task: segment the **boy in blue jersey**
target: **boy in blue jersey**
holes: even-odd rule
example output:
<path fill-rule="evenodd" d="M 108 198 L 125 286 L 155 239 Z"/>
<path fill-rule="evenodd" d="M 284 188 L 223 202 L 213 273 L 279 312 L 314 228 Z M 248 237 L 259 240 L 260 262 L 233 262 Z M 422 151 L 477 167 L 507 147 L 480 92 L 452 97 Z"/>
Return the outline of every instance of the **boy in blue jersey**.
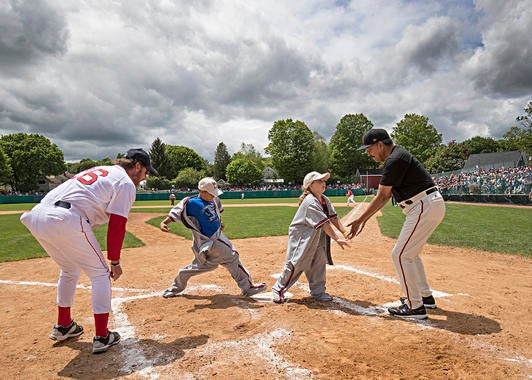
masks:
<path fill-rule="evenodd" d="M 193 241 L 192 249 L 195 257 L 191 264 L 179 270 L 170 288 L 163 293 L 164 298 L 175 297 L 185 289 L 189 279 L 193 276 L 216 269 L 220 265 L 224 266 L 229 272 L 241 290 L 244 296 L 251 296 L 266 290 L 266 283 L 253 284 L 250 274 L 240 261 L 238 253 L 231 242 L 222 231 L 221 213 L 223 209 L 219 197 L 223 193 L 218 187 L 216 182 L 213 178 L 207 177 L 199 181 L 198 188 L 200 192 L 197 196 L 184 198 L 172 209 L 160 225 L 161 231 L 169 232 L 168 224 L 174 222 L 181 222 L 192 231 Z"/>

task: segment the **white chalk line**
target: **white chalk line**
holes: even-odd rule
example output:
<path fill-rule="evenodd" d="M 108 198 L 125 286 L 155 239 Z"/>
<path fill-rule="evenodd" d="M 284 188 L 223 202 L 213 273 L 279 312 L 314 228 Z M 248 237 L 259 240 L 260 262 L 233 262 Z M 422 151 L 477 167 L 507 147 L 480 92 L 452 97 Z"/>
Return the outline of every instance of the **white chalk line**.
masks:
<path fill-rule="evenodd" d="M 399 281 L 395 278 L 374 273 L 364 270 L 349 266 L 345 265 L 335 265 L 331 266 L 328 266 L 327 270 L 343 270 L 375 278 L 383 281 L 392 283 L 399 284 Z M 433 293 L 432 293 L 435 298 L 450 297 L 454 295 L 441 291 L 431 289 Z"/>
<path fill-rule="evenodd" d="M 121 342 L 118 346 L 122 355 L 122 366 L 120 370 L 120 374 L 130 374 L 134 372 L 143 378 L 158 379 L 161 375 L 154 369 L 158 362 L 162 362 L 165 355 L 166 362 L 168 353 L 161 353 L 148 360 L 139 344 L 140 340 L 136 336 L 136 330 L 129 320 L 127 313 L 123 311 L 122 307 L 125 303 L 136 300 L 161 296 L 163 292 L 149 292 L 143 289 L 119 288 L 113 288 L 113 290 L 129 292 L 142 292 L 146 294 L 124 297 L 116 297 L 112 298 L 113 322 L 121 336 Z M 256 352 L 258 347 L 261 358 L 271 365 L 274 369 L 283 371 L 287 374 L 287 378 L 296 379 L 305 379 L 312 378 L 309 370 L 299 368 L 279 357 L 271 348 L 272 344 L 284 336 L 291 335 L 283 330 L 277 330 L 267 335 L 261 334 L 245 340 L 210 343 L 204 350 L 216 350 L 231 347 L 240 349 L 240 355 L 247 355 L 251 352 Z M 186 294 L 203 290 L 222 292 L 222 287 L 211 284 L 196 286 L 188 286 L 181 294 Z M 0 280 L 0 283 L 15 285 L 32 286 L 57 287 L 57 284 L 41 282 L 20 281 Z M 253 317 L 257 318 L 257 311 L 247 308 Z M 90 290 L 90 286 L 78 285 L 77 288 Z M 240 304 L 243 300 L 235 299 L 234 304 Z M 260 293 L 252 297 L 257 297 L 264 293 Z M 186 374 L 187 378 L 193 374 Z"/>
<path fill-rule="evenodd" d="M 345 299 L 337 297 L 333 297 L 331 304 L 336 304 L 343 308 L 364 316 L 389 317 L 388 308 L 401 305 L 399 300 L 372 307 L 363 307 Z M 510 353 L 493 345 L 483 344 L 483 347 L 504 356 L 503 360 L 511 362 L 516 362 L 532 367 L 532 360 L 515 353 Z M 349 266 L 343 265 L 335 265 L 333 266 L 328 266 L 328 270 L 334 269 L 339 270 L 344 270 L 364 275 L 388 282 L 392 283 L 399 284 L 397 279 L 370 272 Z M 411 319 L 408 321 L 416 323 L 420 328 L 439 329 L 430 319 L 421 320 Z M 455 295 L 445 292 L 431 289 L 434 298 L 451 297 Z M 307 284 L 296 282 L 294 286 L 310 293 L 310 289 Z M 344 311 L 338 309 L 331 305 L 330 311 L 339 314 L 349 314 Z M 277 279 L 282 274 L 278 273 L 270 276 Z M 465 293 L 459 293 L 456 295 L 465 296 L 470 296 Z M 476 342 L 476 340 L 468 339 Z"/>
<path fill-rule="evenodd" d="M 124 356 L 131 358 L 136 358 L 131 352 L 138 352 L 137 359 L 148 364 L 143 370 L 137 372 L 142 376 L 152 378 L 159 378 L 158 374 L 153 373 L 153 364 L 157 362 L 156 360 L 150 360 L 146 359 L 137 344 L 138 340 L 134 338 L 135 334 L 135 329 L 129 322 L 126 314 L 121 312 L 122 303 L 132 300 L 146 298 L 156 296 L 161 296 L 161 292 L 151 293 L 132 297 L 116 298 L 113 299 L 114 319 L 117 325 L 122 326 L 118 329 L 125 338 L 130 338 L 131 345 Z M 366 316 L 375 316 L 386 315 L 388 307 L 400 305 L 398 301 L 368 308 L 357 305 L 354 303 L 338 297 L 333 297 L 333 303 L 337 304 L 343 308 Z M 399 283 L 396 279 L 345 265 L 337 265 L 333 266 L 328 266 L 328 269 L 344 270 L 372 277 L 384 281 L 397 284 Z M 499 348 L 488 344 L 482 344 L 483 347 L 495 352 L 502 354 L 507 355 L 506 361 L 520 363 L 532 368 L 532 360 L 520 355 L 510 354 Z M 20 285 L 34 285 L 41 286 L 56 287 L 57 284 L 38 282 L 20 281 L 0 280 L 0 283 Z M 181 294 L 187 294 L 191 292 L 204 289 L 218 291 L 222 291 L 220 287 L 211 284 L 209 285 L 187 287 Z M 414 320 L 419 326 L 434 329 L 438 328 L 428 320 Z M 272 295 L 270 291 L 269 293 L 263 293 L 253 296 L 260 302 L 265 302 L 267 299 L 272 300 Z M 123 366 L 122 370 L 129 374 L 134 370 L 135 360 L 129 360 L 130 364 L 126 361 L 126 365 Z M 135 292 L 148 292 L 144 289 L 121 288 L 113 288 L 114 291 Z M 442 291 L 432 290 L 435 298 L 446 297 L 450 297 L 454 295 Z M 305 291 L 310 292 L 308 285 L 296 282 L 295 286 Z M 78 285 L 77 288 L 86 289 L 90 289 L 90 286 Z M 346 313 L 337 309 L 331 309 L 336 313 Z M 280 273 L 270 276 L 274 278 L 278 278 Z M 122 351 L 126 351 L 125 349 L 129 344 L 124 344 Z M 460 293 L 457 295 L 469 296 L 468 294 Z M 287 292 L 286 296 L 294 296 Z"/>
<path fill-rule="evenodd" d="M 165 354 L 161 353 L 152 359 L 147 359 L 139 345 L 139 339 L 135 338 L 136 334 L 135 328 L 130 322 L 126 312 L 122 312 L 122 305 L 126 302 L 145 298 L 162 296 L 162 292 L 152 292 L 152 293 L 129 297 L 115 298 L 112 299 L 113 318 L 115 325 L 120 326 L 117 329 L 124 341 L 119 346 L 123 355 L 124 360 L 120 372 L 130 374 L 136 371 L 140 376 L 155 379 L 159 378 L 159 374 L 155 372 L 154 365 L 156 365 Z M 200 290 L 208 290 L 218 292 L 223 291 L 218 285 L 210 284 L 197 286 L 188 286 L 181 294 L 186 294 Z M 137 364 L 142 363 L 143 368 L 139 370 Z"/>
<path fill-rule="evenodd" d="M 23 285 L 34 285 L 48 287 L 57 287 L 57 283 L 36 282 L 28 281 L 0 280 L 0 284 Z M 146 289 L 123 288 L 113 287 L 112 289 L 113 291 L 130 292 L 144 293 L 150 291 Z M 79 284 L 75 287 L 78 289 L 90 290 L 93 288 L 88 285 Z"/>
<path fill-rule="evenodd" d="M 247 357 L 253 352 L 273 368 L 270 368 L 277 373 L 284 373 L 288 379 L 305 379 L 314 378 L 311 371 L 304 368 L 300 368 L 276 354 L 272 346 L 281 342 L 293 334 L 283 329 L 278 329 L 268 333 L 258 334 L 249 338 L 240 340 L 215 342 L 205 346 L 195 352 L 200 355 L 207 355 L 216 357 L 216 353 L 221 351 L 224 352 L 229 348 L 234 350 L 238 355 Z M 212 364 L 204 364 L 203 367 L 208 368 L 219 365 L 215 362 Z M 233 357 L 235 361 L 239 361 L 237 357 Z"/>

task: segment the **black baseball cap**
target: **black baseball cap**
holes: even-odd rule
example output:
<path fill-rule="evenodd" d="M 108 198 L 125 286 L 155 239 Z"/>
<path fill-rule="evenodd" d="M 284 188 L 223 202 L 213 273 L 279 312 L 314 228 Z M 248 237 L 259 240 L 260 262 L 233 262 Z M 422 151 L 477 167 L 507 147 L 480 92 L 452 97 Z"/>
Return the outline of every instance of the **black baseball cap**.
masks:
<path fill-rule="evenodd" d="M 385 129 L 378 128 L 374 128 L 369 130 L 362 138 L 363 145 L 358 148 L 358 150 L 363 150 L 376 143 L 380 141 L 386 142 L 393 142 Z"/>
<path fill-rule="evenodd" d="M 155 169 L 151 166 L 151 162 L 149 154 L 142 149 L 141 148 L 137 148 L 135 149 L 129 149 L 126 154 L 124 158 L 135 160 L 139 162 L 149 170 L 151 174 L 158 176 L 159 174 L 156 169 Z"/>

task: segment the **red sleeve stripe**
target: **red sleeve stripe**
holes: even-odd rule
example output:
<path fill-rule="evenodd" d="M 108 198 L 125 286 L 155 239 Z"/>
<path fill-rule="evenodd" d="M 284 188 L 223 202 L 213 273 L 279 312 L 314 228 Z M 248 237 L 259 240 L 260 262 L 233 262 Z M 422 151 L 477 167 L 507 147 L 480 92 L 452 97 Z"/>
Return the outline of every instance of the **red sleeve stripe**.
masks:
<path fill-rule="evenodd" d="M 326 218 L 316 224 L 314 227 L 314 229 L 316 229 L 320 228 L 323 224 L 327 223 L 330 219 L 331 218 Z"/>

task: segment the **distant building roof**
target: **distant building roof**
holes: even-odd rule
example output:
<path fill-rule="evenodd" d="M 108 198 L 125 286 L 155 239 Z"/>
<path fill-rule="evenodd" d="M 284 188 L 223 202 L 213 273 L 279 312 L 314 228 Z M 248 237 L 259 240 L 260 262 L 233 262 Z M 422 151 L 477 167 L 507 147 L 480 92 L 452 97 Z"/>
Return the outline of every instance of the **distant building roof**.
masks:
<path fill-rule="evenodd" d="M 278 178 L 278 174 L 276 170 L 269 166 L 267 166 L 263 171 L 263 178 L 266 179 L 274 179 Z"/>
<path fill-rule="evenodd" d="M 498 152 L 475 154 L 470 155 L 466 161 L 463 169 L 470 169 L 477 168 L 486 169 L 503 167 L 507 168 L 523 166 L 526 162 L 525 156 L 519 151 L 508 151 L 506 152 Z"/>

